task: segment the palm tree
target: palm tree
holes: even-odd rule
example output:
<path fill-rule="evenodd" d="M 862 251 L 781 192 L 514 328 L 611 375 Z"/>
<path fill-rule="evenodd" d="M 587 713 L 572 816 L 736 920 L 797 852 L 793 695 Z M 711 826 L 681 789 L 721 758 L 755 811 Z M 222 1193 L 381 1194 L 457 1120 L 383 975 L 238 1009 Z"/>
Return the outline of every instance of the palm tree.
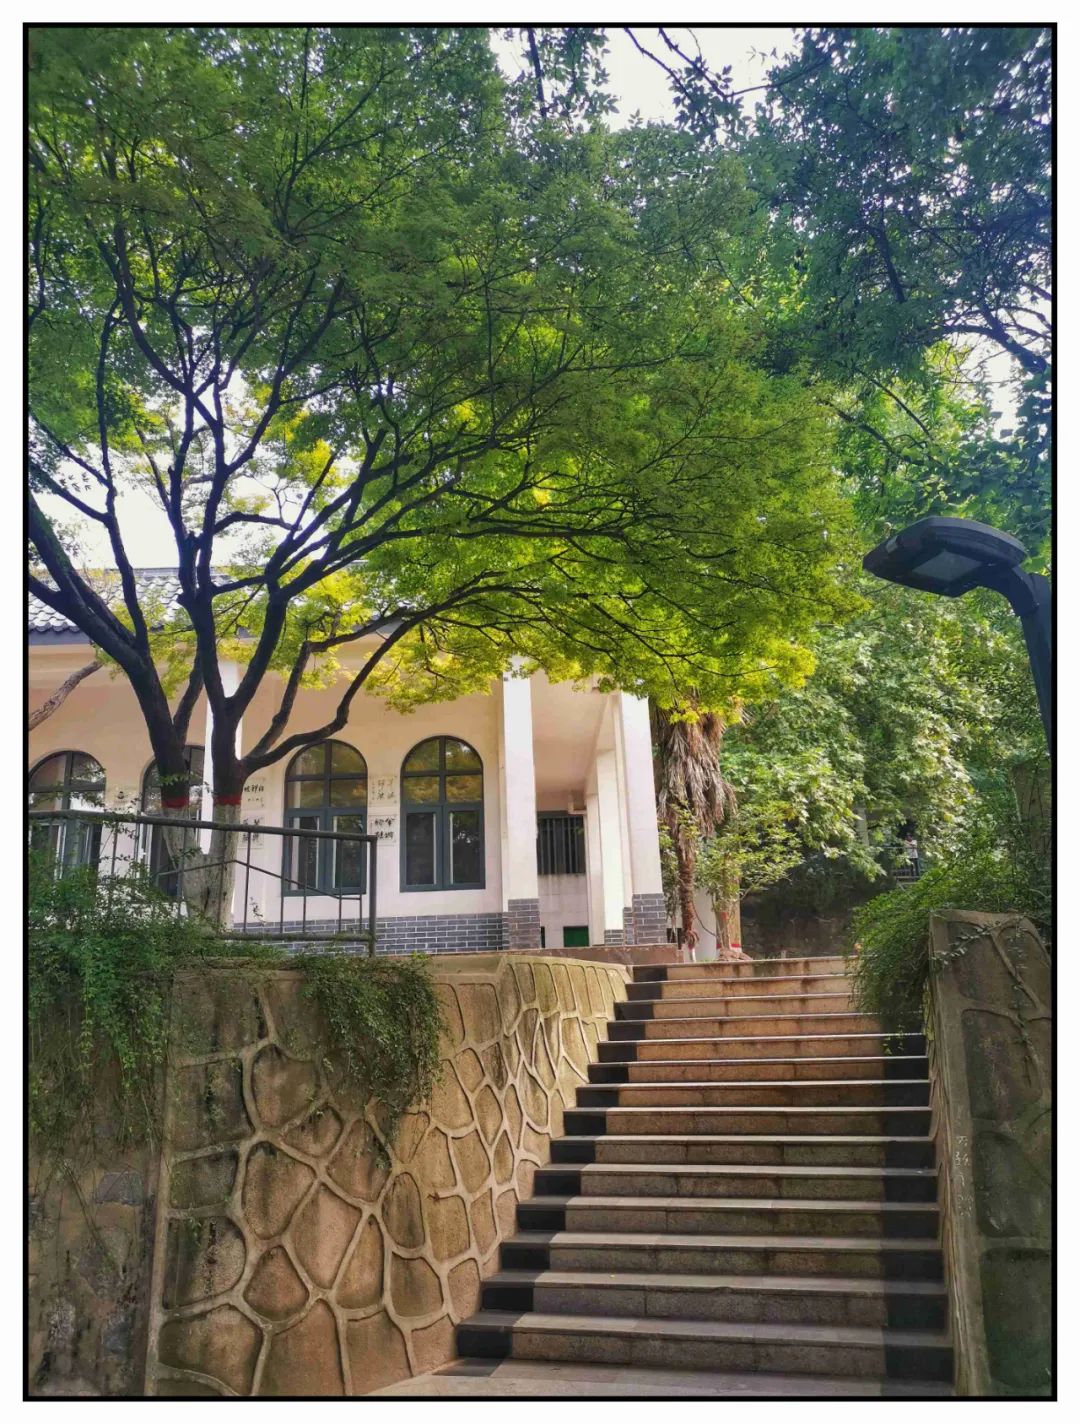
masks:
<path fill-rule="evenodd" d="M 652 706 L 652 717 L 659 818 L 669 831 L 676 859 L 678 896 L 684 942 L 691 950 L 696 943 L 694 897 L 697 848 L 700 838 L 711 834 L 737 809 L 734 791 L 723 775 L 720 763 L 720 750 L 726 723 L 716 712 L 696 712 L 691 703 L 684 715 Z"/>

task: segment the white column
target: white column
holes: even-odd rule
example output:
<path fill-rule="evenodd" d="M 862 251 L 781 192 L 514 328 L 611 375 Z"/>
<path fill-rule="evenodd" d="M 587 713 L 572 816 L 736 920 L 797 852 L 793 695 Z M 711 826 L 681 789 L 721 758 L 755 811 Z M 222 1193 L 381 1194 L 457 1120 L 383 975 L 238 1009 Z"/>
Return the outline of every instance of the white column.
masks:
<path fill-rule="evenodd" d="M 604 944 L 604 932 L 603 870 L 598 794 L 593 790 L 586 794 L 586 851 L 589 931 L 591 944 Z"/>
<path fill-rule="evenodd" d="M 622 785 L 630 871 L 630 885 L 626 902 L 632 909 L 635 944 L 663 942 L 666 932 L 666 911 L 663 894 L 650 723 L 647 701 L 623 692 L 616 695 L 616 721 L 620 736 Z"/>
<path fill-rule="evenodd" d="M 626 805 L 633 894 L 662 894 L 662 885 L 651 733 L 647 700 L 624 693 L 619 694 L 619 715 L 622 737 Z"/>
<path fill-rule="evenodd" d="M 603 928 L 606 934 L 618 931 L 617 943 L 622 943 L 624 892 L 622 843 L 616 753 L 614 747 L 596 752 L 597 791 L 603 888 Z"/>
<path fill-rule="evenodd" d="M 539 891 L 536 852 L 537 824 L 531 686 L 528 679 L 504 673 L 501 686 L 502 698 L 499 752 L 500 819 L 502 830 L 502 904 L 509 917 L 510 947 L 539 947 Z"/>
<path fill-rule="evenodd" d="M 621 849 L 624 910 L 630 910 L 635 887 L 632 861 L 627 789 L 627 770 L 620 702 L 621 694 L 612 694 L 612 727 L 614 739 L 618 795 L 620 842 Z M 627 921 L 624 915 L 624 929 Z"/>

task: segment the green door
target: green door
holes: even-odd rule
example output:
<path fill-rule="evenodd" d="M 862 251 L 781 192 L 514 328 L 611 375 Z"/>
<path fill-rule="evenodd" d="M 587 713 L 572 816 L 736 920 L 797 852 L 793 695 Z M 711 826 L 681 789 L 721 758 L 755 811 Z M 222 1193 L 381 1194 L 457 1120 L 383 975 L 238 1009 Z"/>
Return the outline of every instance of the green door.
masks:
<path fill-rule="evenodd" d="M 588 926 L 565 926 L 563 930 L 563 947 L 587 947 L 590 943 Z"/>

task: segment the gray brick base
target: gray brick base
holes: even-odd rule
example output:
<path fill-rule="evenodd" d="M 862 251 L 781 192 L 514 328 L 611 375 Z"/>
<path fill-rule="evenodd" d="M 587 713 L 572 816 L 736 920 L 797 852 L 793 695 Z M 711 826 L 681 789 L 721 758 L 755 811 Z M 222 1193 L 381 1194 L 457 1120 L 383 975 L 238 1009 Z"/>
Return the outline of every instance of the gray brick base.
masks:
<path fill-rule="evenodd" d="M 623 936 L 622 943 L 627 946 L 633 946 L 636 942 L 634 936 L 634 921 L 632 908 L 629 906 L 623 906 Z"/>
<path fill-rule="evenodd" d="M 506 917 L 508 947 L 515 948 L 540 948 L 540 929 L 541 931 L 539 900 L 535 898 L 509 899 Z"/>
<path fill-rule="evenodd" d="M 633 939 L 627 941 L 637 945 L 662 944 L 667 941 L 667 910 L 664 894 L 652 894 L 638 895 L 632 896 L 632 913 Z"/>
<path fill-rule="evenodd" d="M 605 929 L 604 936 L 604 945 L 622 946 L 625 942 L 625 935 L 623 930 L 615 929 Z"/>
<path fill-rule="evenodd" d="M 438 953 L 498 951 L 508 947 L 507 916 L 500 912 L 470 914 L 387 917 L 377 918 L 376 931 L 377 952 L 395 954 L 417 952 L 433 954 Z M 309 921 L 306 927 L 307 937 L 321 930 L 334 935 L 337 930 L 337 921 Z M 284 929 L 300 929 L 299 922 L 291 924 L 287 921 Z M 298 940 L 293 948 L 300 950 L 310 946 Z M 346 935 L 352 927 L 347 924 L 342 927 Z M 365 947 L 358 940 L 358 949 Z"/>

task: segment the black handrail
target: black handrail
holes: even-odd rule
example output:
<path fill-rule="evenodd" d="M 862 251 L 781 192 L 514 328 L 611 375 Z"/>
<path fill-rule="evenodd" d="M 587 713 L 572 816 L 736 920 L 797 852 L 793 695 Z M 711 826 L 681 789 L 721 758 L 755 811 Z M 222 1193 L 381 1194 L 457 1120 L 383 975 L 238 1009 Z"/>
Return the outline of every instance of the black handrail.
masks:
<path fill-rule="evenodd" d="M 231 863 L 244 871 L 244 914 L 241 928 L 234 925 L 225 934 L 265 939 L 299 940 L 310 939 L 323 940 L 343 936 L 342 906 L 354 900 L 360 912 L 367 897 L 367 930 L 357 930 L 354 936 L 367 942 L 369 955 L 376 952 L 377 910 L 377 836 L 366 833 L 324 831 L 292 826 L 284 827 L 244 822 L 224 822 L 180 816 L 72 809 L 28 811 L 29 826 L 66 822 L 103 826 L 120 832 L 127 828 L 176 828 L 185 832 L 218 831 L 246 840 L 246 858 L 242 861 L 234 856 L 216 862 L 201 861 L 196 868 L 201 872 Z M 299 881 L 262 865 L 251 864 L 252 837 L 265 834 L 286 839 L 362 844 L 368 846 L 366 888 L 353 894 L 317 887 L 310 889 Z M 279 924 L 277 931 L 249 927 L 248 913 L 250 880 L 253 872 L 281 883 Z M 309 895 L 337 900 L 337 935 L 331 935 L 307 924 L 307 901 Z M 284 929 L 285 883 L 296 886 L 301 896 L 301 931 Z M 179 864 L 158 872 L 158 877 L 178 875 L 177 914 L 183 913 L 185 902 L 182 894 L 184 870 L 182 851 Z M 134 863 L 144 863 L 150 849 L 136 829 Z M 109 874 L 116 875 L 117 846 L 114 834 Z M 100 865 L 104 854 L 99 841 L 92 860 L 83 863 Z M 359 913 L 359 924 L 365 917 Z"/>

